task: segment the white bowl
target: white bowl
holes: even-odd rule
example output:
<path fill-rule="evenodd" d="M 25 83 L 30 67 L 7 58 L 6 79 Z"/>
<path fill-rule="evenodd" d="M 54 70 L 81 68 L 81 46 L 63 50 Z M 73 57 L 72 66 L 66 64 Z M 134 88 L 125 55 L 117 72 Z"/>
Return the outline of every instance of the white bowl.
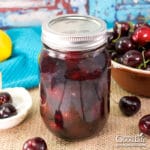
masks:
<path fill-rule="evenodd" d="M 13 104 L 15 107 L 17 111 L 17 114 L 8 118 L 6 118 L 0 119 L 0 128 L 1 130 L 11 128 L 19 124 L 24 120 L 32 106 L 32 99 L 28 91 L 24 88 L 20 87 L 15 87 L 17 88 L 9 88 L 1 90 L 4 91 L 8 92 L 12 97 L 13 103 Z"/>

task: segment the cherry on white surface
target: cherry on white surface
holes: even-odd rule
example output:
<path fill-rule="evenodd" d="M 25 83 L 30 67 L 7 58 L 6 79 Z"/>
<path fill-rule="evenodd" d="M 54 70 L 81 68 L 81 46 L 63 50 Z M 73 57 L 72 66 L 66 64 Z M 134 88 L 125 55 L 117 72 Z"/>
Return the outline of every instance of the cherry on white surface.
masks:
<path fill-rule="evenodd" d="M 13 103 L 12 103 L 15 107 L 17 111 L 17 114 L 8 118 L 6 118 L 0 119 L 0 129 L 3 130 L 1 129 L 6 129 L 11 128 L 21 123 L 26 117 L 32 106 L 32 99 L 29 92 L 24 88 L 20 87 L 17 87 L 13 88 L 9 88 L 1 90 L 2 91 L 8 92 L 12 97 Z"/>

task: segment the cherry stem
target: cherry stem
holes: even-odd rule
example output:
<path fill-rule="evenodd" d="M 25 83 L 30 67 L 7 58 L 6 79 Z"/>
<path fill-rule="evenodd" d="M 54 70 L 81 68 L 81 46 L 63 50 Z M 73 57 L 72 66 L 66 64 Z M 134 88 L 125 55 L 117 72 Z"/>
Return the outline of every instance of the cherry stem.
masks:
<path fill-rule="evenodd" d="M 143 64 L 142 62 L 137 68 L 140 69 L 142 68 Z"/>
<path fill-rule="evenodd" d="M 144 63 L 141 63 L 138 67 L 139 70 L 140 68 L 141 70 L 142 66 L 144 66 Z M 147 65 L 150 61 L 150 59 L 149 59 L 145 61 L 145 65 Z M 146 69 L 146 66 L 145 67 Z"/>
<path fill-rule="evenodd" d="M 120 24 L 116 22 L 116 24 L 117 24 L 119 28 L 118 27 L 118 32 L 119 34 L 117 38 L 111 41 L 114 43 L 119 39 L 120 39 L 121 35 L 121 25 Z"/>
<path fill-rule="evenodd" d="M 144 54 L 145 51 L 143 49 L 142 54 L 144 66 L 145 69 L 146 67 L 146 62 Z"/>
<path fill-rule="evenodd" d="M 132 22 L 128 22 L 130 26 L 130 32 L 133 32 L 134 30 L 134 26 Z"/>
<path fill-rule="evenodd" d="M 93 83 L 95 91 L 99 101 L 101 101 L 101 99 L 98 93 L 98 90 L 96 89 L 98 89 L 96 84 L 94 83 Z"/>
<path fill-rule="evenodd" d="M 65 80 L 64 85 L 63 93 L 62 93 L 60 101 L 58 108 L 59 111 L 61 106 L 61 105 L 63 101 L 65 92 L 67 81 L 68 80 Z"/>
<path fill-rule="evenodd" d="M 118 37 L 115 39 L 111 41 L 114 43 L 118 40 L 119 40 L 121 36 L 121 32 L 120 30 Z"/>
<path fill-rule="evenodd" d="M 83 103 L 82 94 L 81 89 L 82 91 L 82 81 L 79 81 L 80 89 L 80 99 L 82 112 L 83 118 L 84 121 L 85 119 L 84 108 L 82 107 L 84 107 Z"/>

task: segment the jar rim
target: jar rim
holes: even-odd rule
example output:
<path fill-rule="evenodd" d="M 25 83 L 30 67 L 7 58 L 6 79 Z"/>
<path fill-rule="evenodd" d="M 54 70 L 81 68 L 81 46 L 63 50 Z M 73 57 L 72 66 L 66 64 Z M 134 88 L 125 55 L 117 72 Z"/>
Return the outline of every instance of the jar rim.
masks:
<path fill-rule="evenodd" d="M 71 14 L 66 14 L 68 15 L 63 15 L 57 16 L 42 24 L 42 42 L 48 46 L 54 49 L 58 49 L 64 51 L 74 51 L 89 50 L 94 49 L 106 43 L 106 25 L 104 21 L 98 18 L 91 16 L 87 15 Z"/>

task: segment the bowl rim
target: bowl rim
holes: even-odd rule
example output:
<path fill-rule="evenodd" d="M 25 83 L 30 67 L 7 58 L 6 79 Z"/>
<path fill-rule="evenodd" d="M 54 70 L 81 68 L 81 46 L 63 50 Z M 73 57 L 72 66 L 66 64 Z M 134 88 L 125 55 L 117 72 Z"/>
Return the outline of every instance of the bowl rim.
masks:
<path fill-rule="evenodd" d="M 113 60 L 111 60 L 112 65 L 112 69 L 113 68 L 117 69 L 118 67 L 118 69 L 121 68 L 135 73 L 142 74 L 150 75 L 150 71 L 146 70 L 139 69 L 130 67 L 131 66 L 126 66 L 117 62 L 116 62 Z"/>

